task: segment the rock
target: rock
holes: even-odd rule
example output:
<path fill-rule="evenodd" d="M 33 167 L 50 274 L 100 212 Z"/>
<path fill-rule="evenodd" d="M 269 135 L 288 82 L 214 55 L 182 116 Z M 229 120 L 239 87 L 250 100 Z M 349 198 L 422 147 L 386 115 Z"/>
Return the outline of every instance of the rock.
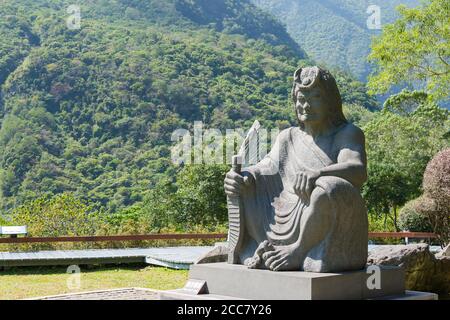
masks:
<path fill-rule="evenodd" d="M 410 290 L 423 291 L 427 291 L 444 294 L 450 293 L 450 257 L 436 257 L 431 253 L 427 244 L 412 244 L 410 245 L 402 245 L 382 246 L 371 251 L 368 258 L 368 264 L 381 265 L 390 265 L 403 267 L 405 269 L 406 283 L 406 288 Z"/>
<path fill-rule="evenodd" d="M 448 245 L 446 246 L 448 247 L 446 247 L 440 252 L 436 255 L 436 258 L 449 257 L 450 257 L 450 244 Z"/>
<path fill-rule="evenodd" d="M 217 263 L 221 262 L 225 262 L 228 260 L 228 256 L 229 250 L 227 245 L 223 244 L 219 244 L 215 246 L 215 248 L 210 251 L 199 258 L 195 263 L 196 264 Z"/>

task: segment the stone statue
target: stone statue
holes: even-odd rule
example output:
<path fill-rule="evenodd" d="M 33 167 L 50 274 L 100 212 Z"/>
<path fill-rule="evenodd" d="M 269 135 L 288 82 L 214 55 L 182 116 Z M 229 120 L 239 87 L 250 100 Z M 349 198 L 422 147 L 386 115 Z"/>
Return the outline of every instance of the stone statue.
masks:
<path fill-rule="evenodd" d="M 230 219 L 231 246 L 228 261 L 234 264 L 244 264 L 250 268 L 266 269 L 277 271 L 337 272 L 363 269 L 366 265 L 368 252 L 368 228 L 367 211 L 359 190 L 367 178 L 364 133 L 353 124 L 348 123 L 343 113 L 341 97 L 335 80 L 329 72 L 317 67 L 305 67 L 295 71 L 292 95 L 299 126 L 286 129 L 280 133 L 269 154 L 255 165 L 245 168 L 241 171 L 234 169 L 227 173 L 224 184 L 228 199 L 238 199 L 238 209 Z"/>

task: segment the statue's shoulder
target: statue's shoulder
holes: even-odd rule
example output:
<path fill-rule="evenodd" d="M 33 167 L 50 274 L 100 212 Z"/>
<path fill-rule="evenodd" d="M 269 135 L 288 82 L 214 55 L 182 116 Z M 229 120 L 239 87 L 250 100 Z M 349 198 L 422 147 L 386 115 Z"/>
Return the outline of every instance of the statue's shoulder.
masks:
<path fill-rule="evenodd" d="M 285 129 L 284 129 L 278 134 L 277 139 L 280 143 L 286 142 L 290 140 L 292 140 L 292 138 L 296 130 L 300 130 L 299 129 L 298 127 L 290 127 Z"/>
<path fill-rule="evenodd" d="M 365 142 L 365 136 L 363 131 L 357 126 L 351 123 L 347 123 L 340 128 L 336 134 L 336 140 L 343 143 L 349 143 L 364 144 Z"/>

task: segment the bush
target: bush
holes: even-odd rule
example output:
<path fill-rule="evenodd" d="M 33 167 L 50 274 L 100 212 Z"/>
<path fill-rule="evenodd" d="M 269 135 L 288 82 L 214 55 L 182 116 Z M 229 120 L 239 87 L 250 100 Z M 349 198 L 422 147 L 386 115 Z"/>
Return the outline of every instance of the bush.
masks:
<path fill-rule="evenodd" d="M 26 225 L 29 237 L 49 237 L 72 236 L 93 235 L 98 228 L 100 220 L 91 207 L 87 205 L 81 200 L 68 193 L 52 196 L 45 196 L 26 203 L 14 209 L 11 213 L 11 223 L 15 225 Z M 39 243 L 35 244 L 11 245 L 8 250 L 35 250 L 50 249 L 56 246 L 63 249 L 83 247 L 83 243 L 75 244 L 69 244 Z"/>
<path fill-rule="evenodd" d="M 109 215 L 96 211 L 79 199 L 70 194 L 61 194 L 53 197 L 47 196 L 31 201 L 17 208 L 11 213 L 12 223 L 19 225 L 27 225 L 30 236 L 39 237 L 80 236 L 137 235 L 153 233 L 227 233 L 227 223 L 203 224 L 170 225 L 161 226 L 156 229 L 154 222 L 148 214 L 136 205 Z M 9 244 L 0 244 L 0 251 L 22 251 L 55 250 L 90 249 L 114 248 L 147 247 L 178 246 L 183 245 L 187 246 L 212 245 L 220 239 L 192 240 L 164 240 L 130 241 L 55 243 Z M 168 204 L 164 204 L 156 209 L 164 209 Z M 165 223 L 164 218 L 161 222 Z"/>
<path fill-rule="evenodd" d="M 399 219 L 399 226 L 403 231 L 420 232 L 433 232 L 432 225 L 431 227 L 430 221 L 427 215 L 417 210 L 417 207 L 423 200 L 420 198 L 410 201 L 401 209 Z"/>
<path fill-rule="evenodd" d="M 436 201 L 438 206 L 442 207 L 444 209 L 450 209 L 450 147 L 438 153 L 428 164 L 424 176 L 423 186 L 425 192 L 428 196 Z"/>
<path fill-rule="evenodd" d="M 9 225 L 9 222 L 4 217 L 0 216 L 0 226 L 5 226 Z"/>
<path fill-rule="evenodd" d="M 189 165 L 182 168 L 177 174 L 175 183 L 168 181 L 162 181 L 152 190 L 147 195 L 143 202 L 142 210 L 142 214 L 148 217 L 148 223 L 152 228 L 153 232 L 159 232 L 162 228 L 169 227 L 173 227 L 179 232 L 186 232 L 197 225 L 212 226 L 223 225 L 227 223 L 228 217 L 227 213 L 226 198 L 223 185 L 223 181 L 226 173 L 230 168 L 225 165 Z"/>
<path fill-rule="evenodd" d="M 423 186 L 426 201 L 422 201 L 420 208 L 420 211 L 429 217 L 434 233 L 437 234 L 442 245 L 450 244 L 450 148 L 447 148 L 436 155 L 428 164 L 424 175 Z"/>
<path fill-rule="evenodd" d="M 12 223 L 19 225 L 27 225 L 29 236 L 51 237 L 62 236 L 69 236 L 90 235 L 94 233 L 97 227 L 97 220 L 92 208 L 79 199 L 70 194 L 65 193 L 51 197 L 45 196 L 32 201 L 13 210 L 12 215 Z"/>

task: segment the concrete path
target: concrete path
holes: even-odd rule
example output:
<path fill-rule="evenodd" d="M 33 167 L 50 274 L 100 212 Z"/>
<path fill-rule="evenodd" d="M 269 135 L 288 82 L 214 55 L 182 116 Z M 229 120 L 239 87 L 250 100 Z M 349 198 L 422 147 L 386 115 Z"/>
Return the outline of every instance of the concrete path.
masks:
<path fill-rule="evenodd" d="M 125 263 L 145 263 L 179 269 L 189 269 L 189 265 L 195 262 L 199 257 L 214 247 L 167 247 L 165 248 L 141 248 L 119 249 L 102 249 L 80 250 L 62 250 L 50 251 L 28 252 L 0 252 L 0 267 L 25 266 L 73 265 L 94 264 Z"/>

